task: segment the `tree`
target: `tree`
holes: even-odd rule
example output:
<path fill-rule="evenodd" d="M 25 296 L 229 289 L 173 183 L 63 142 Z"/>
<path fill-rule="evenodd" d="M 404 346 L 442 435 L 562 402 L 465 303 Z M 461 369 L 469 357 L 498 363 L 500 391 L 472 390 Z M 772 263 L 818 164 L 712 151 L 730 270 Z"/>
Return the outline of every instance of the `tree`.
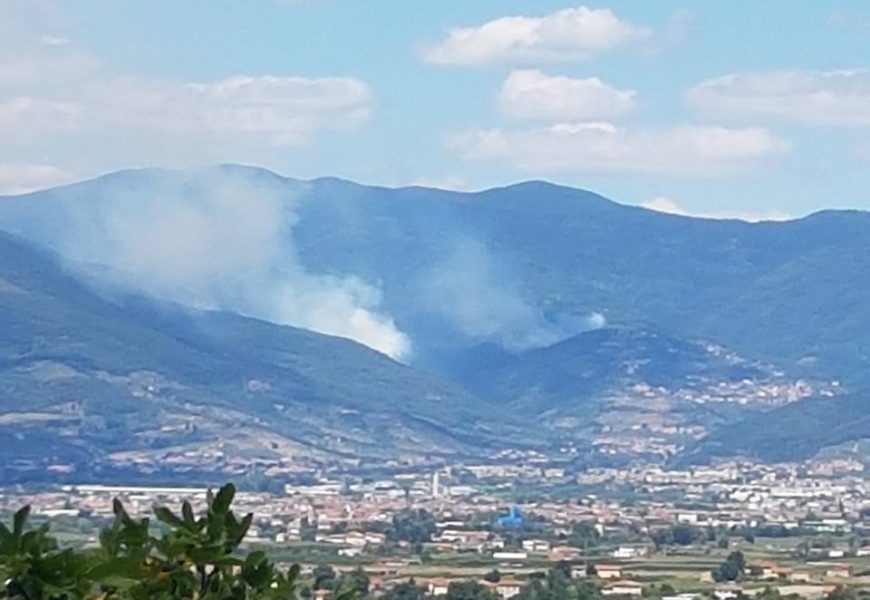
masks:
<path fill-rule="evenodd" d="M 486 581 L 492 583 L 497 583 L 501 580 L 501 575 L 497 568 L 493 570 L 484 575 L 483 578 Z"/>
<path fill-rule="evenodd" d="M 688 524 L 677 524 L 672 531 L 672 538 L 674 543 L 678 545 L 689 545 L 695 543 L 701 536 L 701 535 L 698 529 Z"/>
<path fill-rule="evenodd" d="M 568 537 L 569 541 L 575 545 L 585 547 L 598 545 L 600 536 L 598 530 L 591 523 L 585 522 L 576 522 L 572 527 L 571 533 Z"/>
<path fill-rule="evenodd" d="M 446 600 L 495 600 L 495 595 L 488 589 L 478 582 L 473 580 L 459 581 L 450 583 L 446 596 Z"/>
<path fill-rule="evenodd" d="M 746 563 L 744 555 L 739 551 L 735 551 L 728 556 L 725 562 L 715 569 L 712 574 L 715 581 L 719 582 L 734 581 L 740 580 L 744 577 L 746 568 Z"/>
<path fill-rule="evenodd" d="M 358 567 L 349 573 L 342 575 L 339 581 L 338 589 L 352 591 L 359 596 L 364 596 L 369 593 L 370 583 L 370 579 L 363 567 Z"/>
<path fill-rule="evenodd" d="M 405 510 L 393 517 L 392 526 L 387 532 L 388 538 L 394 541 L 405 541 L 417 544 L 423 544 L 431 541 L 432 537 L 437 531 L 436 522 L 434 516 L 424 509 L 416 510 Z"/>
<path fill-rule="evenodd" d="M 313 587 L 315 590 L 324 589 L 333 589 L 336 577 L 336 572 L 331 566 L 320 564 L 313 569 Z"/>
<path fill-rule="evenodd" d="M 572 575 L 572 564 L 565 560 L 559 562 L 551 569 L 560 573 L 564 579 L 571 579 Z"/>
<path fill-rule="evenodd" d="M 652 533 L 652 540 L 658 549 L 668 545 L 690 545 L 702 539 L 706 539 L 706 532 L 687 524 L 678 524 L 674 526 L 657 530 Z"/>
<path fill-rule="evenodd" d="M 423 600 L 426 596 L 426 590 L 418 586 L 412 581 L 400 583 L 384 593 L 381 600 Z"/>
<path fill-rule="evenodd" d="M 300 539 L 304 542 L 312 542 L 316 540 L 317 530 L 317 523 L 311 523 L 308 517 L 303 517 L 300 521 Z"/>

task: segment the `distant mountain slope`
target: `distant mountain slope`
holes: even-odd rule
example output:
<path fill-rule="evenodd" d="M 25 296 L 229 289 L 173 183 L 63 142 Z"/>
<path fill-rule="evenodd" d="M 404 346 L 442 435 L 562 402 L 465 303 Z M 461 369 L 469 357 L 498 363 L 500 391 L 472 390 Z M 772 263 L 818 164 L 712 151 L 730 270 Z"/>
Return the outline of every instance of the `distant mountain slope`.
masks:
<path fill-rule="evenodd" d="M 720 428 L 675 460 L 677 464 L 707 461 L 738 456 L 745 456 L 764 461 L 790 461 L 811 458 L 826 448 L 861 440 L 870 441 L 870 392 L 864 391 L 834 398 L 809 399 L 786 406 L 762 415 L 752 414 L 737 422 Z"/>
<path fill-rule="evenodd" d="M 243 200 L 263 192 L 279 199 L 288 233 L 278 257 L 324 280 L 358 281 L 413 344 L 412 365 L 438 373 L 438 380 L 349 343 L 300 331 L 226 314 L 158 310 L 141 300 L 118 306 L 71 286 L 61 271 L 55 300 L 33 305 L 24 322 L 55 310 L 60 299 L 94 303 L 47 331 L 23 328 L 8 337 L 13 357 L 30 351 L 29 340 L 47 340 L 43 349 L 60 348 L 66 365 L 77 370 L 125 372 L 127 388 L 155 386 L 175 397 L 174 383 L 143 383 L 128 373 L 152 373 L 157 355 L 168 381 L 180 381 L 199 406 L 216 402 L 228 410 L 251 406 L 269 427 L 288 405 L 303 418 L 279 435 L 332 452 L 392 452 L 395 448 L 476 452 L 491 442 L 604 444 L 605 452 L 646 452 L 642 438 L 657 440 L 652 453 L 667 454 L 694 444 L 700 436 L 747 416 L 745 405 L 708 398 L 758 397 L 757 410 L 768 411 L 764 398 L 804 397 L 803 378 L 815 393 L 827 390 L 817 382 L 836 377 L 848 391 L 870 384 L 870 278 L 870 212 L 828 211 L 790 222 L 755 224 L 679 217 L 621 205 L 593 193 L 536 181 L 471 194 L 413 187 L 394 189 L 365 186 L 329 177 L 304 183 L 255 168 L 227 166 L 193 171 L 128 170 L 76 185 L 0 200 L 0 226 L 68 256 L 91 250 L 128 231 L 114 231 L 112 219 L 148 206 L 165 209 L 168 202 L 230 193 Z M 40 384 L 49 397 L 75 397 L 79 379 L 68 377 L 60 384 Z M 99 375 L 88 378 L 87 389 L 113 396 L 119 381 Z M 23 393 L 36 376 L 17 373 L 15 393 Z M 66 326 L 94 321 L 74 335 L 54 335 Z M 88 271 L 100 273 L 100 252 L 84 252 L 94 260 Z M 378 428 L 389 430 L 395 438 L 380 445 Z M 56 378 L 49 367 L 37 377 Z"/>
<path fill-rule="evenodd" d="M 147 170 L 120 172 L 93 181 L 0 201 L 0 226 L 63 251 L 65 232 L 75 229 L 80 237 L 99 239 L 105 207 L 122 203 L 146 203 L 155 196 L 213 193 L 228 176 L 285 197 L 294 223 L 292 249 L 314 273 L 354 275 L 381 287 L 384 308 L 413 339 L 418 363 L 435 364 L 447 348 L 466 348 L 485 343 L 507 344 L 542 338 L 551 341 L 579 333 L 578 317 L 596 312 L 618 325 L 646 323 L 675 334 L 713 339 L 750 357 L 804 365 L 809 373 L 822 373 L 861 384 L 870 378 L 870 305 L 870 280 L 860 275 L 870 271 L 870 213 L 826 211 L 797 221 L 759 224 L 686 218 L 620 205 L 587 191 L 534 182 L 468 194 L 413 187 L 394 189 L 365 186 L 330 178 L 304 182 L 286 179 L 264 170 L 230 166 L 189 172 Z M 471 326 L 476 315 L 487 314 L 493 322 L 484 327 Z"/>
<path fill-rule="evenodd" d="M 740 358 L 720 347 L 679 338 L 649 329 L 612 328 L 608 327 L 580 334 L 548 347 L 507 355 L 497 363 L 468 374 L 476 380 L 469 387 L 488 397 L 510 399 L 516 403 L 531 403 L 531 410 L 564 409 L 625 386 L 641 383 L 654 387 L 703 389 L 710 384 L 772 378 L 771 370 Z"/>
<path fill-rule="evenodd" d="M 864 382 L 870 361 L 865 339 L 870 339 L 870 307 L 862 301 L 870 296 L 870 280 L 858 274 L 870 271 L 870 213 L 830 211 L 792 222 L 756 224 L 686 218 L 616 204 L 589 192 L 534 182 L 467 195 L 411 188 L 387 190 L 328 181 L 312 183 L 310 201 L 302 205 L 296 239 L 303 257 L 320 269 L 346 271 L 384 282 L 385 296 L 401 325 L 433 317 L 423 297 L 410 295 L 419 280 L 443 269 L 462 269 L 464 256 L 452 254 L 449 247 L 458 240 L 475 239 L 485 246 L 492 268 L 505 272 L 495 285 L 469 286 L 468 295 L 504 294 L 521 299 L 546 319 L 558 320 L 560 316 L 600 312 L 615 324 L 649 323 L 676 334 L 711 338 L 746 355 L 776 361 L 813 363 L 821 372 Z M 450 318 L 441 320 L 433 329 L 451 327 Z M 453 302 L 474 302 L 460 294 Z M 342 235 L 323 237 L 327 228 Z"/>
<path fill-rule="evenodd" d="M 559 443 L 590 448 L 606 456 L 659 458 L 682 452 L 685 447 L 694 447 L 699 439 L 751 414 L 761 414 L 801 398 L 835 393 L 826 383 L 797 380 L 767 364 L 749 360 L 711 342 L 684 339 L 651 329 L 609 327 L 583 333 L 548 347 L 513 354 L 487 349 L 485 360 L 454 365 L 455 376 L 480 396 L 500 403 L 510 412 L 541 424 Z M 591 462 L 596 462 L 596 452 L 592 452 Z"/>
<path fill-rule="evenodd" d="M 122 305 L 99 297 L 68 274 L 51 257 L 8 235 L 0 233 L 0 312 L 3 316 L 0 348 L 0 438 L 19 440 L 13 444 L 3 444 L 5 454 L 15 448 L 15 459 L 42 463 L 85 457 L 127 465 L 169 453 L 186 469 L 192 468 L 182 457 L 185 447 L 216 448 L 213 469 L 227 467 L 248 454 L 273 459 L 309 454 L 373 456 L 475 451 L 487 445 L 492 436 L 505 434 L 506 421 L 481 420 L 485 410 L 478 399 L 458 388 L 393 361 L 354 342 L 228 314 L 190 311 L 129 298 Z"/>

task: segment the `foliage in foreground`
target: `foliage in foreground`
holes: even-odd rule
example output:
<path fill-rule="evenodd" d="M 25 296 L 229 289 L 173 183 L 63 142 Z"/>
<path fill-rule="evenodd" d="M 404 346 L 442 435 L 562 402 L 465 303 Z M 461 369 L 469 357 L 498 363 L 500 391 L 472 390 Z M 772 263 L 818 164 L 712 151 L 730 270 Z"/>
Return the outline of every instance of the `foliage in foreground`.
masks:
<path fill-rule="evenodd" d="M 296 597 L 299 568 L 297 564 L 282 573 L 261 551 L 251 552 L 244 556 L 237 551 L 252 522 L 253 514 L 238 518 L 230 508 L 236 489 L 229 483 L 216 494 L 208 493 L 206 511 L 198 517 L 189 502 L 183 502 L 180 515 L 165 507 L 154 507 L 155 518 L 163 525 L 156 536 L 148 518 L 132 519 L 118 499 L 114 501 L 114 522 L 99 535 L 99 547 L 92 550 L 61 549 L 49 534 L 47 524 L 35 529 L 26 528 L 31 508 L 25 507 L 15 514 L 10 528 L 0 523 L 0 581 L 5 582 L 0 598 L 27 600 L 76 600 L 83 599 L 125 600 L 178 599 L 205 600 L 282 600 Z"/>

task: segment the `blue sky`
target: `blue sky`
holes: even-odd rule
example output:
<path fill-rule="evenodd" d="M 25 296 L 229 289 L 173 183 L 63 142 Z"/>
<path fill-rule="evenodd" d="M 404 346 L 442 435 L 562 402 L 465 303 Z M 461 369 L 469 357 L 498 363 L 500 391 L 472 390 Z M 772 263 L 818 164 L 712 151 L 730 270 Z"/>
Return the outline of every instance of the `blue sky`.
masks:
<path fill-rule="evenodd" d="M 16 192 L 135 166 L 191 166 L 221 162 L 255 163 L 298 178 L 332 175 L 384 185 L 424 184 L 472 190 L 527 179 L 545 179 L 591 189 L 620 201 L 693 214 L 755 218 L 796 216 L 827 207 L 870 208 L 870 7 L 863 1 L 612 2 L 589 4 L 549 1 L 283 0 L 151 0 L 0 0 L 0 132 L 0 191 Z"/>

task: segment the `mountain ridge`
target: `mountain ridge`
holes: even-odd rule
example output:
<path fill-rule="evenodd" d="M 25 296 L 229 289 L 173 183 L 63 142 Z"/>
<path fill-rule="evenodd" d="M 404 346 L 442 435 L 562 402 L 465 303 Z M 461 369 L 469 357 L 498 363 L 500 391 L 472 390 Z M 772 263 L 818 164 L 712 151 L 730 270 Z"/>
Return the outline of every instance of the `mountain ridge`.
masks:
<path fill-rule="evenodd" d="M 544 179 L 529 179 L 472 190 L 453 189 L 419 184 L 395 185 L 362 183 L 346 177 L 331 175 L 324 175 L 308 178 L 300 178 L 281 174 L 266 167 L 237 163 L 220 163 L 214 165 L 185 169 L 165 167 L 133 167 L 115 170 L 63 184 L 12 194 L 0 194 L 0 199 L 10 199 L 25 198 L 56 190 L 62 190 L 125 177 L 157 174 L 188 175 L 192 173 L 207 173 L 211 171 L 226 170 L 252 173 L 270 177 L 280 181 L 304 184 L 333 183 L 348 184 L 355 187 L 390 191 L 413 190 L 470 196 L 475 196 L 504 190 L 536 188 L 552 188 L 591 195 L 617 206 L 656 214 L 679 220 L 686 219 L 701 221 L 729 221 L 757 225 L 773 223 L 790 223 L 827 215 L 870 215 L 870 209 L 846 208 L 822 208 L 797 217 L 782 219 L 751 221 L 738 217 L 719 217 L 665 212 L 641 205 L 616 201 L 597 191 Z"/>
<path fill-rule="evenodd" d="M 166 223 L 173 223 L 175 209 L 229 188 L 238 203 L 263 192 L 273 199 L 285 226 L 267 273 L 286 264 L 307 274 L 301 285 L 332 285 L 384 317 L 413 342 L 409 380 L 447 390 L 455 405 L 404 413 L 395 406 L 394 390 L 383 388 L 387 397 L 353 405 L 353 392 L 332 404 L 357 411 L 384 408 L 407 431 L 458 452 L 483 453 L 489 441 L 510 432 L 509 442 L 543 448 L 573 435 L 583 445 L 621 444 L 613 415 L 631 414 L 641 433 L 663 428 L 669 441 L 650 455 L 684 452 L 696 446 L 697 438 L 742 421 L 757 429 L 759 423 L 727 403 L 701 405 L 691 400 L 663 399 L 655 379 L 668 373 L 657 361 L 654 344 L 641 359 L 655 366 L 643 379 L 622 378 L 624 364 L 577 341 L 610 335 L 616 330 L 636 332 L 618 342 L 613 356 L 645 347 L 641 332 L 660 332 L 686 365 L 696 359 L 710 386 L 738 383 L 739 378 L 694 349 L 710 342 L 766 368 L 749 374 L 752 384 L 802 396 L 801 380 L 815 392 L 832 390 L 831 380 L 841 381 L 843 394 L 858 393 L 870 380 L 870 309 L 865 305 L 870 289 L 862 274 L 870 269 L 870 213 L 863 211 L 824 211 L 793 221 L 756 223 L 690 218 L 617 203 L 595 193 L 538 181 L 466 193 L 415 187 L 372 187 L 337 179 L 293 180 L 256 167 L 229 166 L 185 171 L 134 170 L 70 186 L 0 200 L 0 227 L 62 255 L 67 269 L 82 275 L 70 245 L 88 241 L 93 265 L 113 259 L 101 246 L 117 215 L 166 195 L 174 201 L 157 203 L 152 211 L 170 211 Z M 550 416 L 524 432 L 492 410 L 558 378 L 565 382 L 516 409 Z M 210 317 L 216 346 L 251 345 L 243 335 L 233 338 L 233 317 Z M 685 394 L 694 372 L 683 367 L 663 382 L 668 394 Z M 330 429 L 328 419 L 308 424 L 303 442 L 312 443 Z M 320 377 L 315 387 L 328 397 L 342 398 L 329 378 Z M 245 321 L 244 331 L 271 329 L 267 319 Z M 372 433 L 360 425 L 358 444 L 371 447 Z M 267 350 L 259 359 L 271 369 L 280 356 Z M 220 225 L 230 232 L 239 214 L 232 212 Z M 475 377 L 489 377 L 490 391 L 484 394 Z M 593 361 L 585 372 L 572 372 L 572 364 Z M 768 405 L 757 414 L 787 415 Z M 215 302 L 226 313 L 245 311 Z M 588 400 L 595 409 L 586 416 L 582 410 Z M 153 310 L 145 324 L 160 321 Z M 328 451 L 345 452 L 337 442 Z M 163 332 L 179 327 L 171 320 Z"/>

